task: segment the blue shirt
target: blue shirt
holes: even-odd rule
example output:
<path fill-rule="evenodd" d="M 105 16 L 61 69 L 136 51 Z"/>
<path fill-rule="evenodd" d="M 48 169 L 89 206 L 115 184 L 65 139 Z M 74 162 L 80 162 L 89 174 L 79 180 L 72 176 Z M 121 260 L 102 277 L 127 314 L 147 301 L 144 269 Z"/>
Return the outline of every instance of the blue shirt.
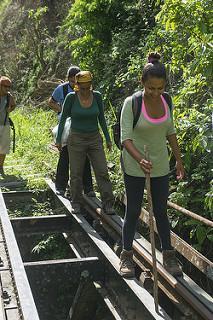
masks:
<path fill-rule="evenodd" d="M 68 82 L 60 84 L 56 87 L 52 94 L 52 99 L 58 103 L 59 103 L 61 107 L 61 109 L 65 98 L 64 96 L 63 87 L 68 84 L 68 90 L 67 94 L 71 92 L 73 92 L 73 90 L 70 85 L 69 82 Z M 59 121 L 61 116 L 61 112 L 59 112 L 58 115 L 58 121 Z"/>
<path fill-rule="evenodd" d="M 68 93 L 73 92 L 73 90 L 70 85 L 69 82 L 68 82 L 64 83 L 63 83 L 57 86 L 53 92 L 52 95 L 53 100 L 60 104 L 61 108 L 62 107 L 64 100 L 63 87 L 67 84 L 68 84 Z"/>

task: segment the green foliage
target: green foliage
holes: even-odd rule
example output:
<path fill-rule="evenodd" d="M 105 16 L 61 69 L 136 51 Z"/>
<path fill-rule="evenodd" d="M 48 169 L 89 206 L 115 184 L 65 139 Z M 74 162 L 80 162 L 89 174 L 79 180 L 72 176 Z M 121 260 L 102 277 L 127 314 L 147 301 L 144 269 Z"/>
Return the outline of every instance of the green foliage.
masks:
<path fill-rule="evenodd" d="M 23 77 L 22 78 L 22 87 L 24 86 L 26 93 L 25 97 L 31 95 L 36 87 L 38 78 L 44 73 L 46 68 L 47 68 L 49 55 L 51 57 L 49 46 L 51 39 L 47 28 L 45 24 L 45 16 L 48 10 L 46 6 L 42 7 L 39 7 L 35 9 L 31 9 L 27 11 L 28 18 L 25 22 L 24 27 L 24 31 L 25 31 L 22 35 L 22 40 L 18 46 L 19 50 L 19 64 L 22 70 Z M 30 63 L 26 66 L 26 59 L 29 59 Z"/>
<path fill-rule="evenodd" d="M 138 88 L 138 80 L 148 52 L 157 50 L 162 53 L 164 62 L 167 66 L 169 74 L 169 91 L 173 93 L 175 106 L 174 115 L 180 144 L 187 173 L 186 181 L 179 183 L 173 181 L 173 191 L 171 199 L 183 206 L 209 217 L 212 206 L 210 168 L 212 163 L 210 150 L 212 150 L 211 137 L 212 83 L 210 79 L 212 72 L 212 46 L 211 41 L 212 37 L 211 2 L 206 0 L 201 1 L 195 0 L 170 0 L 154 2 L 119 1 L 119 11 L 115 1 L 101 1 L 95 0 L 86 2 L 79 0 L 72 7 L 64 26 L 68 36 L 67 42 L 77 63 L 83 68 L 88 68 L 93 71 L 101 89 L 107 98 L 106 105 L 110 114 L 111 106 L 109 99 L 115 109 L 122 104 L 124 98 Z M 118 196 L 122 179 L 117 160 L 114 160 L 118 174 L 111 174 Z M 203 228 L 197 226 L 194 230 L 192 239 L 201 246 L 204 241 L 201 236 Z M 113 150 L 113 154 L 108 156 L 109 160 L 119 158 L 118 150 Z M 114 116 L 110 115 L 107 119 L 112 123 Z M 178 225 L 182 225 L 181 220 Z"/>
<path fill-rule="evenodd" d="M 210 0 L 186 0 L 182 1 L 174 0 L 167 0 L 163 6 L 161 11 L 158 16 L 159 19 L 165 27 L 166 32 L 171 33 L 174 41 L 173 52 L 173 58 L 172 63 L 175 68 L 180 68 L 180 60 L 181 60 L 183 68 L 185 63 L 187 63 L 187 68 L 184 67 L 186 75 L 191 76 L 192 73 L 197 74 L 201 73 L 208 77 L 210 77 L 212 73 L 212 66 L 211 62 L 212 54 L 212 21 L 211 17 L 212 11 L 212 5 Z"/>
<path fill-rule="evenodd" d="M 158 24 L 147 45 L 147 49 L 153 42 L 157 44 L 157 50 L 160 50 L 163 54 L 164 59 L 167 63 L 170 75 L 170 85 L 173 91 L 175 107 L 174 116 L 186 171 L 186 181 L 178 184 L 176 187 L 176 191 L 171 194 L 171 199 L 187 208 L 211 219 L 212 205 L 212 176 L 211 172 L 212 162 L 212 83 L 211 79 L 212 73 L 212 47 L 211 43 L 212 35 L 211 5 L 210 1 L 178 1 L 175 0 L 171 1 L 166 1 L 157 17 Z M 205 246 L 207 239 L 211 241 L 212 237 L 207 228 L 194 221 L 194 224 L 190 224 L 190 237 L 194 244 L 200 249 Z M 183 220 L 179 219 L 179 230 L 184 225 Z"/>
<path fill-rule="evenodd" d="M 1 12 L 0 17 L 0 22 L 2 19 L 2 13 L 5 11 L 7 6 L 9 6 L 9 5 L 11 2 L 11 0 L 1 0 L 0 5 L 0 14 Z"/>
<path fill-rule="evenodd" d="M 16 131 L 16 148 L 15 152 L 6 157 L 6 162 L 5 164 L 13 162 L 17 164 L 17 169 L 13 168 L 11 172 L 6 172 L 10 175 L 11 174 L 23 179 L 27 178 L 27 183 L 29 187 L 43 188 L 45 185 L 43 178 L 51 175 L 55 170 L 58 156 L 56 152 L 51 151 L 50 145 L 53 141 L 50 131 L 50 128 L 56 124 L 55 116 L 52 111 L 48 112 L 38 108 L 34 108 L 30 106 L 22 108 L 17 108 L 11 115 L 15 125 Z"/>
<path fill-rule="evenodd" d="M 65 242 L 62 235 L 58 235 L 54 234 L 49 236 L 44 234 L 43 239 L 42 239 L 34 246 L 32 250 L 33 258 L 36 259 L 44 260 L 49 259 L 64 259 L 68 257 L 70 253 L 69 246 L 65 246 Z"/>
<path fill-rule="evenodd" d="M 146 1 L 141 2 L 135 1 L 97 0 L 86 1 L 78 0 L 73 5 L 62 29 L 63 35 L 66 31 L 67 36 L 66 40 L 76 62 L 84 69 L 89 69 L 94 73 L 96 85 L 104 92 L 108 99 L 122 96 L 128 94 L 128 91 L 132 90 L 135 83 L 138 82 L 138 74 L 135 74 L 135 68 L 140 69 L 136 66 L 134 67 L 130 64 L 134 59 L 134 53 L 139 51 L 142 56 L 145 38 L 150 31 L 154 24 L 154 16 L 160 7 L 156 5 L 155 1 Z M 132 76 L 135 82 L 131 85 Z M 128 87 L 125 86 L 128 82 Z"/>

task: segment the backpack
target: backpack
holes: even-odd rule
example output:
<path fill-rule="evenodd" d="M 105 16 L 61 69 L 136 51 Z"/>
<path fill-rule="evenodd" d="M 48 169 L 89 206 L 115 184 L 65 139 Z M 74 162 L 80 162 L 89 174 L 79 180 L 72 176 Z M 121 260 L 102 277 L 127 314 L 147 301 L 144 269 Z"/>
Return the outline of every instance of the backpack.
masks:
<path fill-rule="evenodd" d="M 69 83 L 65 83 L 63 86 L 63 93 L 64 101 L 68 93 L 68 89 Z"/>
<path fill-rule="evenodd" d="M 141 111 L 142 100 L 143 98 L 143 93 L 142 91 L 138 91 L 132 95 L 132 102 L 133 122 L 133 129 L 134 129 L 139 119 Z M 118 149 L 122 150 L 122 147 L 120 139 L 120 130 L 121 130 L 120 126 L 120 122 L 121 112 L 122 108 L 121 107 L 118 113 L 116 123 L 112 126 L 113 136 L 114 141 Z M 162 95 L 164 98 L 169 107 L 170 111 L 171 113 L 172 111 L 172 100 L 168 93 L 166 92 L 165 91 Z"/>
<path fill-rule="evenodd" d="M 6 113 L 4 121 L 4 125 L 5 127 L 6 123 L 8 117 L 9 124 L 13 132 L 13 154 L 15 151 L 15 128 L 14 124 L 12 120 L 9 116 L 7 110 L 9 106 L 9 103 L 10 97 L 8 93 L 6 97 L 7 101 L 6 99 L 6 103 L 5 110 L 6 108 Z"/>

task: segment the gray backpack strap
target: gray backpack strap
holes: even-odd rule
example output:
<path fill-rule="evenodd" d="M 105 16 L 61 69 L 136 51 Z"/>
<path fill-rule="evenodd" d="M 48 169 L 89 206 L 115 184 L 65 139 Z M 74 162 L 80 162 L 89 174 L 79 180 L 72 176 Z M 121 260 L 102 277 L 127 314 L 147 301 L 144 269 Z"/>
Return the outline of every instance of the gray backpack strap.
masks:
<path fill-rule="evenodd" d="M 8 115 L 8 111 L 7 110 L 9 106 L 9 102 L 10 98 L 9 94 L 7 94 L 6 99 L 7 99 L 5 108 L 6 112 L 6 113 L 4 121 L 4 125 L 5 127 L 6 123 Z"/>
<path fill-rule="evenodd" d="M 170 112 L 172 112 L 172 107 L 173 103 L 172 105 L 172 99 L 170 95 L 166 92 L 165 91 L 162 95 L 164 98 L 168 106 L 169 106 Z"/>
<path fill-rule="evenodd" d="M 76 92 L 73 92 L 69 93 L 69 95 L 71 99 L 71 110 L 72 108 L 72 107 L 75 101 L 76 97 Z"/>

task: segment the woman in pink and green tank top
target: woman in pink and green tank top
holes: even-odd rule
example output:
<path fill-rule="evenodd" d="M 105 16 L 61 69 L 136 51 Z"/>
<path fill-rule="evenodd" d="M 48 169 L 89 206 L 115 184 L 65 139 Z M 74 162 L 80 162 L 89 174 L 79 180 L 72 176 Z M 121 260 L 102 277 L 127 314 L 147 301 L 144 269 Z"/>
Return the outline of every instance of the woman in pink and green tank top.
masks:
<path fill-rule="evenodd" d="M 120 259 L 120 272 L 123 277 L 134 277 L 134 269 L 132 247 L 136 226 L 141 210 L 145 184 L 145 175 L 149 172 L 151 179 L 151 189 L 154 213 L 157 227 L 162 249 L 164 267 L 175 276 L 182 276 L 182 271 L 176 259 L 174 250 L 171 246 L 170 229 L 167 213 L 167 205 L 169 186 L 169 161 L 167 144 L 167 140 L 176 159 L 176 169 L 177 179 L 182 179 L 184 176 L 184 170 L 178 145 L 173 120 L 172 113 L 163 96 L 167 79 L 165 66 L 160 61 L 160 55 L 157 53 L 151 53 L 148 57 L 148 62 L 145 66 L 142 73 L 142 84 L 144 88 L 140 116 L 134 129 L 133 124 L 132 97 L 128 97 L 124 102 L 121 114 L 121 143 L 123 147 L 122 156 L 122 163 L 124 174 L 124 179 L 127 198 L 127 203 L 122 232 L 122 244 L 123 248 Z M 149 154 L 149 160 L 145 160 L 144 149 L 145 144 L 148 148 Z"/>

